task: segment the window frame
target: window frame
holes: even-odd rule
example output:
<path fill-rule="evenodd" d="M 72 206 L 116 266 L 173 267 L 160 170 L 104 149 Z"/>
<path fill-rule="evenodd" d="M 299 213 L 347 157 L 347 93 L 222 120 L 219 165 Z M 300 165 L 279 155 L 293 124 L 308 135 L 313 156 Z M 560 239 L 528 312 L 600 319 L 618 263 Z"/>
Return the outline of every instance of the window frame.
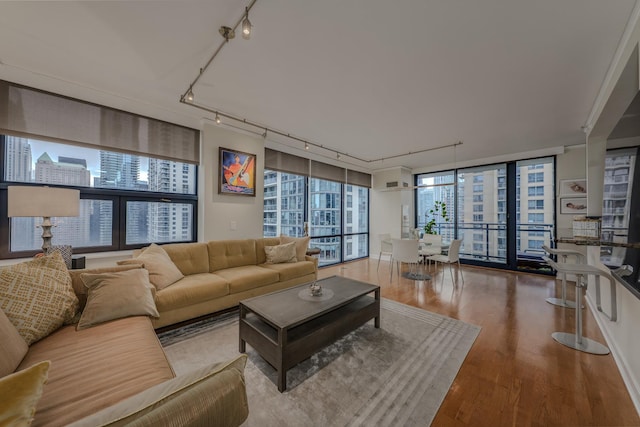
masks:
<path fill-rule="evenodd" d="M 198 165 L 194 165 L 194 183 L 195 193 L 191 194 L 156 192 L 76 186 L 65 186 L 61 185 L 14 181 L 5 180 L 6 164 L 6 135 L 0 133 L 0 259 L 10 259 L 31 257 L 41 252 L 41 249 L 24 251 L 11 251 L 10 231 L 11 223 L 7 215 L 7 187 L 14 185 L 33 185 L 75 189 L 80 190 L 80 199 L 112 200 L 113 204 L 112 221 L 112 239 L 110 245 L 102 246 L 91 246 L 74 248 L 74 254 L 108 252 L 138 249 L 147 246 L 151 243 L 188 243 L 197 241 L 198 231 Z M 192 205 L 192 238 L 186 241 L 152 242 L 126 245 L 126 203 L 129 201 L 175 203 Z M 52 233 L 55 235 L 55 228 Z"/>

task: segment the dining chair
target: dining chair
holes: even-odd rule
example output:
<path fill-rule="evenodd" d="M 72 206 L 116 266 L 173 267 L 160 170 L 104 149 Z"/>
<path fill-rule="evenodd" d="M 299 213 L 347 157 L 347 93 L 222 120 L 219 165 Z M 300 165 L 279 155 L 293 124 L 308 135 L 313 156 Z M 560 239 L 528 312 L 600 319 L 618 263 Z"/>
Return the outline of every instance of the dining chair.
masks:
<path fill-rule="evenodd" d="M 425 263 L 429 262 L 430 266 L 430 261 L 428 257 L 434 255 L 441 254 L 442 246 L 442 235 L 424 234 L 420 242 L 420 250 L 419 252 Z"/>
<path fill-rule="evenodd" d="M 384 233 L 386 234 L 379 234 L 378 237 L 380 241 L 380 249 L 377 267 L 377 270 L 379 270 L 380 261 L 383 254 L 391 256 L 392 254 L 392 240 L 390 234 Z"/>
<path fill-rule="evenodd" d="M 434 254 L 426 258 L 435 262 L 439 262 L 444 264 L 448 264 L 451 276 L 453 283 L 454 279 L 451 264 L 456 263 L 458 264 L 458 271 L 462 280 L 464 286 L 464 277 L 460 268 L 459 253 L 462 239 L 456 239 L 451 241 L 448 252 L 448 254 Z M 442 274 L 443 274 L 442 280 L 444 280 L 444 269 Z"/>
<path fill-rule="evenodd" d="M 412 239 L 392 239 L 392 253 L 391 264 L 390 281 L 392 280 L 393 272 L 393 264 L 396 263 L 396 268 L 398 271 L 398 276 L 401 276 L 401 263 L 406 263 L 410 264 L 410 273 L 413 274 L 413 269 L 418 266 L 420 260 L 419 249 L 419 244 L 418 240 Z"/>

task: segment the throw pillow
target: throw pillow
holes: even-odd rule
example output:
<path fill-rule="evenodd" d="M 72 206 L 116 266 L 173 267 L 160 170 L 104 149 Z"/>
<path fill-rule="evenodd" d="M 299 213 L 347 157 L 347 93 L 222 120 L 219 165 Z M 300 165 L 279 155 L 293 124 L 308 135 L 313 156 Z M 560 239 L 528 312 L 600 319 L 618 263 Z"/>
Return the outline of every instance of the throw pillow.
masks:
<path fill-rule="evenodd" d="M 290 243 L 274 246 L 266 246 L 264 247 L 266 258 L 266 264 L 292 263 L 297 261 L 296 246 L 296 242 L 290 242 Z"/>
<path fill-rule="evenodd" d="M 149 272 L 149 281 L 159 290 L 164 289 L 184 277 L 180 270 L 176 266 L 163 248 L 155 244 L 151 244 L 148 248 L 143 251 L 138 257 L 131 259 L 117 262 L 121 265 L 142 264 Z"/>
<path fill-rule="evenodd" d="M 280 243 L 283 244 L 292 242 L 296 242 L 296 255 L 297 261 L 304 261 L 309 244 L 310 238 L 309 236 L 299 238 L 286 236 L 281 234 L 280 239 Z"/>
<path fill-rule="evenodd" d="M 154 301 L 155 293 L 155 288 L 150 284 L 148 271 L 144 269 L 135 269 L 120 272 L 92 274 L 85 273 L 80 276 L 88 289 L 87 302 L 77 326 L 77 330 L 85 329 L 100 323 L 125 317 L 141 315 L 147 315 L 158 318 L 159 314 Z"/>
<path fill-rule="evenodd" d="M 49 361 L 44 361 L 25 369 L 17 372 L 0 379 L 0 426 L 27 426 L 31 424 L 34 416 L 37 404 L 42 394 L 43 387 L 48 377 Z"/>
<path fill-rule="evenodd" d="M 63 325 L 72 323 L 78 307 L 78 299 L 73 290 L 70 276 L 61 255 L 57 252 L 50 255 L 37 258 L 33 260 L 0 268 L 0 307 L 21 335 L 28 345 L 45 337 Z"/>
<path fill-rule="evenodd" d="M 0 346 L 0 377 L 13 373 L 20 363 L 28 351 L 28 346 L 15 327 L 6 316 L 2 310 L 0 310 L 0 343 L 2 343 Z"/>

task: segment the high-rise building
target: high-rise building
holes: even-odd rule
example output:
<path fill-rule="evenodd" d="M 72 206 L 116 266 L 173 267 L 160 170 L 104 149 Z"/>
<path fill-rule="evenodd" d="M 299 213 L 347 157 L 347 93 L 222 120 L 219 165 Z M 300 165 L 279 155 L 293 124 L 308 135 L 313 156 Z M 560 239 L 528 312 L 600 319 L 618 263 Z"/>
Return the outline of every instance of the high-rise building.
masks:
<path fill-rule="evenodd" d="M 31 147 L 27 139 L 10 136 L 6 136 L 5 167 L 5 177 L 7 181 L 24 182 L 30 182 L 33 180 L 32 173 L 32 158 Z"/>
<path fill-rule="evenodd" d="M 141 188 L 140 175 L 140 157 L 136 155 L 100 150 L 100 175 L 95 181 L 95 187 L 108 188 L 145 190 Z"/>
<path fill-rule="evenodd" d="M 155 242 L 186 241 L 192 239 L 192 222 L 193 208 L 192 204 L 180 203 L 149 202 L 144 204 L 148 210 L 146 224 L 146 229 L 148 241 Z M 191 171 L 192 165 L 160 159 L 149 159 L 148 187 L 149 191 L 169 193 L 194 194 L 196 190 Z M 137 223 L 142 227 L 142 223 L 138 217 Z M 131 213 L 128 207 L 128 218 Z"/>
<path fill-rule="evenodd" d="M 85 159 L 81 159 L 66 157 L 59 157 L 57 162 L 52 160 L 46 151 L 37 160 L 35 167 L 35 182 L 58 185 L 90 187 L 90 172 L 87 168 L 87 163 Z M 91 207 L 89 201 L 80 201 L 80 216 L 74 217 L 56 218 L 52 244 L 67 244 L 76 247 L 91 245 L 90 225 L 91 221 L 90 214 Z M 34 238 L 32 247 L 39 247 L 41 243 L 37 234 Z M 36 223 L 40 222 L 39 218 Z"/>
<path fill-rule="evenodd" d="M 623 150 L 615 150 L 607 153 L 605 163 L 602 219 L 601 228 L 602 240 L 619 243 L 628 243 L 628 235 L 632 190 L 636 164 L 636 149 L 625 149 Z M 608 266 L 617 267 L 623 264 L 627 248 L 602 245 L 600 260 Z"/>
<path fill-rule="evenodd" d="M 58 162 L 53 161 L 45 151 L 37 160 L 35 167 L 35 182 L 51 184 L 75 186 L 90 186 L 90 172 L 86 166 L 86 160 L 82 159 L 76 159 L 65 157 L 59 158 Z M 66 162 L 61 161 L 63 158 Z"/>

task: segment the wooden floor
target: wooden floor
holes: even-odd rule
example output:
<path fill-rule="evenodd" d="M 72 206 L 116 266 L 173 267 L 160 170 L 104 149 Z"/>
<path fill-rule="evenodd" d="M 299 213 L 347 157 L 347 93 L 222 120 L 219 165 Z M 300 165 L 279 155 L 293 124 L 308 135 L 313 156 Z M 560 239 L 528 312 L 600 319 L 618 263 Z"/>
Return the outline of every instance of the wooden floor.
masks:
<path fill-rule="evenodd" d="M 458 279 L 454 287 L 448 270 L 435 272 L 431 281 L 416 281 L 394 276 L 393 281 L 389 279 L 389 262 L 382 261 L 377 273 L 377 259 L 368 259 L 320 269 L 319 278 L 338 275 L 381 285 L 381 296 L 480 326 L 482 330 L 463 364 L 432 425 L 437 426 L 640 426 L 640 420 L 612 356 L 591 355 L 565 347 L 550 338 L 553 331 L 575 332 L 574 310 L 565 309 L 546 303 L 545 298 L 558 295 L 555 280 L 548 276 L 463 266 L 464 284 Z M 584 335 L 600 342 L 606 343 L 589 308 L 584 308 Z M 568 286 L 569 297 L 573 298 L 573 286 Z"/>

